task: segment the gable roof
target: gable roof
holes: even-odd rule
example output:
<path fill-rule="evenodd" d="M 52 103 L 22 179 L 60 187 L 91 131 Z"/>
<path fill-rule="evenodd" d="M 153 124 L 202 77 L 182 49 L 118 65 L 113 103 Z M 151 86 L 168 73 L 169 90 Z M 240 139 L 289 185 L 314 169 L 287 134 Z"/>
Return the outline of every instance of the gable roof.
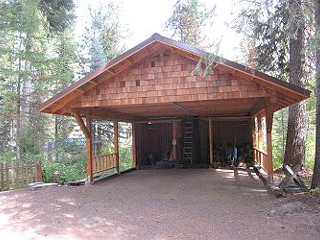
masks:
<path fill-rule="evenodd" d="M 138 61 L 157 48 L 157 46 L 163 44 L 180 51 L 198 61 L 209 53 L 192 46 L 174 40 L 155 33 L 149 38 L 112 60 L 102 65 L 97 69 L 78 81 L 73 83 L 68 87 L 40 105 L 38 109 L 41 112 L 61 114 L 60 109 L 61 109 L 73 100 L 82 95 L 87 91 L 99 84 L 103 79 L 103 82 L 106 78 L 114 76 L 131 66 L 134 62 Z M 305 99 L 310 96 L 310 91 L 300 87 L 280 80 L 264 73 L 251 68 L 218 56 L 214 56 L 215 62 L 219 66 L 246 76 L 267 87 L 275 89 L 288 95 L 297 102 Z"/>

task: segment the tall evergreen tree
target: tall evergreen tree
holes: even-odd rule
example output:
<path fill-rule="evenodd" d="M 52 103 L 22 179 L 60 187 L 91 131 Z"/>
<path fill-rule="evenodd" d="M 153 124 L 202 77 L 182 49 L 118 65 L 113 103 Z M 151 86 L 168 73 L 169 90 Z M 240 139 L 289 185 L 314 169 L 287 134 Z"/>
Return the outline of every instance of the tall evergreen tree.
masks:
<path fill-rule="evenodd" d="M 316 0 L 314 4 L 315 16 L 315 30 L 316 36 L 315 34 L 316 44 L 316 141 L 315 156 L 314 171 L 313 175 L 311 188 L 316 188 L 316 187 L 320 188 L 320 0 Z"/>
<path fill-rule="evenodd" d="M 32 85 L 41 73 L 44 65 L 46 46 L 44 41 L 46 34 L 46 23 L 38 11 L 37 1 L 25 0 L 13 1 L 2 2 L 2 7 L 6 10 L 1 12 L 2 25 L 0 32 L 2 39 L 7 39 L 1 45 L 1 54 L 3 57 L 1 60 L 3 66 L 0 73 L 5 82 L 1 91 L 6 97 L 4 97 L 4 104 L 8 104 L 5 109 L 8 113 L 7 120 L 11 122 L 11 128 L 10 137 L 15 149 L 17 159 L 20 159 L 20 150 L 24 151 L 24 147 L 21 148 L 21 133 L 26 130 L 30 119 L 32 102 L 31 95 L 35 95 L 32 89 Z"/>
<path fill-rule="evenodd" d="M 0 75 L 3 80 L 0 91 L 2 96 L 3 105 L 0 108 L 0 115 L 9 131 L 2 132 L 2 137 L 6 140 L 7 146 L 14 146 L 16 154 L 16 159 L 19 160 L 21 153 L 25 153 L 29 152 L 35 154 L 40 153 L 46 136 L 45 131 L 49 117 L 38 114 L 37 109 L 38 104 L 44 100 L 42 99 L 49 93 L 43 90 L 52 84 L 48 76 L 51 69 L 50 67 L 53 61 L 49 51 L 52 47 L 50 46 L 50 41 L 57 32 L 63 30 L 70 18 L 68 10 L 72 1 L 48 1 L 14 0 L 12 1 L 2 1 L 0 13 L 1 17 L 1 23 L 0 33 L 2 40 L 0 44 L 0 50 L 1 54 L 0 59 L 1 64 Z M 52 21 L 54 14 L 59 15 L 59 21 Z M 44 3 L 51 5 L 45 12 L 43 8 Z M 58 14 L 59 10 L 63 14 Z"/>
<path fill-rule="evenodd" d="M 300 87 L 305 87 L 306 83 L 304 71 L 305 30 L 305 19 L 301 0 L 289 0 L 288 9 L 289 14 L 288 25 L 290 57 L 289 62 L 289 82 Z M 302 166 L 305 158 L 306 140 L 306 135 L 307 131 L 306 126 L 306 100 L 289 107 L 289 112 L 287 136 L 285 156 L 284 159 L 284 164 L 295 166 L 300 164 Z"/>
<path fill-rule="evenodd" d="M 94 70 L 104 63 L 111 60 L 123 52 L 124 48 L 121 43 L 123 36 L 118 18 L 118 10 L 116 5 L 111 1 L 106 1 L 97 8 L 93 9 L 89 8 L 90 18 L 84 33 L 81 45 L 81 50 L 80 54 L 81 60 L 81 74 L 85 75 Z M 109 144 L 114 141 L 110 141 L 113 137 L 113 125 L 111 122 L 99 121 L 98 120 L 93 123 L 94 152 L 98 154 L 105 150 L 103 147 L 104 144 Z M 118 131 L 122 132 L 121 126 Z"/>
<path fill-rule="evenodd" d="M 172 32 L 172 37 L 176 38 L 179 41 L 201 48 L 208 48 L 209 46 L 206 37 L 205 30 L 204 32 L 205 27 L 212 23 L 212 19 L 214 15 L 215 8 L 209 9 L 202 3 L 198 0 L 179 0 L 175 3 L 173 12 L 169 19 L 166 22 L 165 27 L 168 31 Z"/>
<path fill-rule="evenodd" d="M 107 1 L 107 3 L 101 4 L 98 8 L 94 9 L 89 8 L 90 17 L 89 22 L 85 25 L 87 25 L 83 37 L 81 45 L 81 60 L 82 74 L 85 74 L 94 70 L 100 66 L 103 63 L 111 60 L 121 53 L 123 50 L 123 46 L 119 45 L 122 39 L 122 34 L 119 21 L 118 19 L 117 8 L 111 1 Z"/>
<path fill-rule="evenodd" d="M 293 0 L 291 1 L 277 0 L 265 0 L 263 1 L 244 1 L 246 4 L 244 10 L 240 15 L 243 21 L 239 27 L 243 33 L 244 26 L 248 27 L 246 31 L 248 37 L 253 44 L 254 58 L 255 67 L 281 79 L 287 80 L 291 83 L 302 87 L 306 86 L 304 71 L 305 67 L 304 62 L 305 40 L 305 27 L 306 17 L 304 13 L 305 9 L 309 8 L 310 3 Z M 289 112 L 288 128 L 287 131 L 283 129 L 281 135 L 287 132 L 286 143 L 285 158 L 284 163 L 291 165 L 303 164 L 305 156 L 306 130 L 306 103 L 302 102 L 290 107 Z M 283 117 L 287 112 L 282 112 Z"/>
<path fill-rule="evenodd" d="M 74 21 L 75 17 L 74 12 L 75 7 L 74 0 L 40 0 L 38 3 L 38 7 L 49 24 L 50 30 L 50 32 L 55 33 L 61 33 L 65 31 Z"/>

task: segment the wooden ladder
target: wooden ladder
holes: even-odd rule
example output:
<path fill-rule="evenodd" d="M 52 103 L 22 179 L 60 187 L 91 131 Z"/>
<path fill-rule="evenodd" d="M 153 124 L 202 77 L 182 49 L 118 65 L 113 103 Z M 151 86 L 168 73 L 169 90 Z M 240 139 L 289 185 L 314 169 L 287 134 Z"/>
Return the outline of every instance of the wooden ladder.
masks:
<path fill-rule="evenodd" d="M 192 160 L 193 144 L 193 123 L 192 118 L 188 117 L 187 117 L 184 122 L 184 126 L 183 124 L 184 129 L 183 134 L 184 132 L 183 141 L 183 164 L 192 164 Z"/>

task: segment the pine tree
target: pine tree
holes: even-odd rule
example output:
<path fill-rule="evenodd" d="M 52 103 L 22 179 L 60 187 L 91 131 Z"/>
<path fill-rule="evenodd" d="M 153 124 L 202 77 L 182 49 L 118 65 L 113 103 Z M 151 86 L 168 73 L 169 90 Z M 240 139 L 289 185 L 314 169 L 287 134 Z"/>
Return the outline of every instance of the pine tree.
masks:
<path fill-rule="evenodd" d="M 4 108 L 2 113 L 11 124 L 10 140 L 14 142 L 16 158 L 20 160 L 20 154 L 24 149 L 20 150 L 21 144 L 22 132 L 26 132 L 30 118 L 32 101 L 31 97 L 32 91 L 32 85 L 37 79 L 43 68 L 45 57 L 46 46 L 43 40 L 46 34 L 46 25 L 44 20 L 38 11 L 37 6 L 38 1 L 25 0 L 21 1 L 2 2 L 1 8 L 6 10 L 1 12 L 2 24 L 0 31 L 1 36 L 4 41 L 1 46 L 1 52 L 3 57 L 1 60 L 3 66 L 0 73 L 5 82 L 1 91 L 4 96 Z"/>
<path fill-rule="evenodd" d="M 320 34 L 319 36 L 320 30 L 320 0 L 316 0 L 314 4 L 315 12 L 315 28 L 316 36 L 315 34 L 316 44 L 316 143 L 315 156 L 314 171 L 312 181 L 311 188 L 316 188 L 316 187 L 320 188 Z"/>
<path fill-rule="evenodd" d="M 86 24 L 87 26 L 81 44 L 80 59 L 81 57 L 81 74 L 85 75 L 101 66 L 103 63 L 111 60 L 123 52 L 124 48 L 120 43 L 123 37 L 122 36 L 121 27 L 118 18 L 118 11 L 117 6 L 110 1 L 107 2 L 95 9 L 89 9 L 90 17 L 90 21 Z M 107 144 L 107 148 L 111 146 L 113 136 L 113 124 L 109 122 L 97 120 L 93 122 L 93 138 L 95 154 L 105 153 L 106 150 L 103 145 Z M 118 132 L 122 131 L 121 125 Z"/>
<path fill-rule="evenodd" d="M 209 9 L 202 3 L 198 0 L 179 0 L 175 3 L 173 12 L 170 18 L 166 22 L 165 27 L 168 31 L 172 32 L 172 37 L 176 38 L 179 41 L 204 49 L 209 47 L 204 29 L 207 26 L 212 23 L 212 19 L 214 15 L 215 8 Z"/>
<path fill-rule="evenodd" d="M 4 84 L 1 85 L 0 92 L 2 99 L 2 104 L 0 108 L 0 116 L 3 121 L 3 129 L 11 129 L 0 133 L 7 147 L 14 147 L 17 160 L 29 153 L 34 154 L 41 154 L 44 141 L 47 136 L 46 132 L 49 117 L 44 115 L 38 114 L 37 110 L 38 104 L 42 102 L 47 97 L 48 93 L 46 90 L 53 84 L 49 75 L 53 60 L 50 50 L 53 46 L 49 46 L 52 38 L 61 30 L 65 28 L 66 24 L 71 18 L 69 13 L 70 5 L 74 1 L 45 1 L 22 0 L 18 1 L 2 1 L 0 13 L 1 17 L 1 24 L 0 33 L 2 40 L 0 44 L 0 60 L 2 68 L 0 70 L 0 76 Z M 57 11 L 61 11 L 58 22 L 52 20 L 54 15 Z M 48 12 L 43 11 L 44 3 L 51 5 Z M 69 18 L 66 20 L 62 17 Z"/>
<path fill-rule="evenodd" d="M 117 17 L 117 7 L 111 2 L 109 2 L 104 5 L 100 5 L 97 9 L 89 9 L 90 16 L 90 20 L 87 24 L 83 38 L 81 44 L 81 53 L 80 51 L 82 74 L 84 75 L 94 70 L 104 63 L 111 60 L 120 54 L 125 49 L 120 44 L 122 37 L 123 39 L 119 21 Z"/>
<path fill-rule="evenodd" d="M 306 81 L 304 71 L 304 60 L 305 38 L 305 18 L 303 13 L 301 0 L 290 0 L 288 7 L 289 16 L 288 25 L 290 57 L 289 62 L 289 83 L 302 87 L 306 87 Z M 303 165 L 305 159 L 306 141 L 306 136 L 307 132 L 306 125 L 306 101 L 303 101 L 289 107 L 289 112 L 287 136 L 285 156 L 284 159 L 284 164 L 295 166 L 298 165 Z"/>
<path fill-rule="evenodd" d="M 246 27 L 246 34 L 253 46 L 251 51 L 255 53 L 252 60 L 255 64 L 253 67 L 268 73 L 280 79 L 287 80 L 291 83 L 302 87 L 306 86 L 304 71 L 305 67 L 304 56 L 304 52 L 306 48 L 305 41 L 305 32 L 306 16 L 305 11 L 310 8 L 309 2 L 276 0 L 266 1 L 247 1 L 243 11 L 240 15 L 242 20 L 238 27 L 243 32 L 244 27 Z M 305 156 L 306 130 L 306 103 L 302 102 L 290 107 L 288 125 L 288 131 L 279 126 L 279 122 L 275 122 L 281 130 L 281 134 L 276 137 L 281 137 L 287 131 L 285 157 L 284 163 L 291 165 L 303 164 Z M 282 110 L 281 115 L 286 116 L 286 110 Z"/>

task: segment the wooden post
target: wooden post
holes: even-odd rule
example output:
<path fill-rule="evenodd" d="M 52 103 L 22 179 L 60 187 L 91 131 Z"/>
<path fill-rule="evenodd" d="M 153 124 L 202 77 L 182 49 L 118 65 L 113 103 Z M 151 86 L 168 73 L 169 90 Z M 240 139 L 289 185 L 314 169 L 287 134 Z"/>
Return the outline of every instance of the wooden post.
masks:
<path fill-rule="evenodd" d="M 4 191 L 4 164 L 5 163 L 1 162 L 1 174 L 0 172 L 1 176 L 1 191 Z"/>
<path fill-rule="evenodd" d="M 34 182 L 34 170 L 33 169 L 35 166 L 34 162 L 30 162 L 30 174 L 31 182 L 30 180 L 31 183 Z M 13 185 L 13 182 L 12 183 Z"/>
<path fill-rule="evenodd" d="M 252 147 L 255 148 L 256 148 L 256 129 L 255 122 L 255 118 L 253 115 L 253 119 L 251 121 L 252 137 Z M 256 156 L 255 152 L 256 153 L 255 149 L 253 149 L 253 161 L 256 161 Z"/>
<path fill-rule="evenodd" d="M 137 142 L 136 136 L 137 138 L 136 133 L 136 123 L 132 123 L 132 162 L 133 160 L 132 167 L 135 168 L 136 168 L 137 162 L 137 155 L 136 140 Z"/>
<path fill-rule="evenodd" d="M 86 128 L 88 132 L 88 134 L 86 137 L 86 158 L 87 176 L 88 182 L 92 182 L 93 180 L 92 162 L 93 155 L 92 154 L 92 134 L 91 136 L 92 128 L 92 120 L 90 117 L 86 117 Z"/>
<path fill-rule="evenodd" d="M 42 183 L 43 180 L 43 175 L 41 161 L 38 162 L 39 170 L 39 178 Z"/>
<path fill-rule="evenodd" d="M 118 132 L 119 128 L 118 130 L 118 121 L 114 121 L 114 144 L 116 159 L 116 170 L 118 174 L 120 173 L 119 164 L 119 152 L 118 135 L 119 133 Z"/>
<path fill-rule="evenodd" d="M 9 190 L 10 188 L 9 184 L 10 180 L 9 171 L 9 163 L 7 163 L 5 164 L 6 174 L 6 189 Z"/>
<path fill-rule="evenodd" d="M 14 164 L 12 160 L 11 163 L 11 188 L 14 188 Z"/>
<path fill-rule="evenodd" d="M 19 182 L 20 184 L 19 177 L 19 164 L 17 161 L 16 166 L 16 188 L 19 188 Z"/>
<path fill-rule="evenodd" d="M 212 127 L 212 121 L 210 117 L 209 120 L 209 146 L 210 150 L 209 148 L 210 152 L 210 164 L 212 167 L 213 163 L 213 153 L 214 155 L 213 150 L 213 136 L 212 132 L 213 134 Z"/>
<path fill-rule="evenodd" d="M 21 164 L 21 187 L 24 187 L 24 166 L 25 168 L 23 161 Z"/>
<path fill-rule="evenodd" d="M 252 146 L 254 147 L 258 146 L 256 144 L 257 141 L 256 140 L 256 130 L 255 121 L 255 117 L 253 117 L 252 121 L 251 119 L 252 134 L 252 144 L 253 142 Z"/>
<path fill-rule="evenodd" d="M 84 123 L 80 113 L 76 111 L 74 111 L 73 114 L 76 120 L 80 127 L 86 138 L 86 161 L 87 177 L 87 181 L 92 183 L 93 179 L 92 163 L 93 161 L 92 142 L 92 120 L 91 118 L 87 116 L 86 119 L 86 126 Z"/>
<path fill-rule="evenodd" d="M 177 122 L 173 122 L 172 125 L 172 132 L 173 130 L 172 135 L 173 133 L 172 140 L 172 160 L 175 161 L 177 160 Z"/>
<path fill-rule="evenodd" d="M 272 145 L 272 132 L 273 116 L 273 112 L 270 106 L 268 106 L 266 110 L 266 124 L 267 142 L 267 154 L 268 152 L 266 167 L 267 165 L 268 178 L 269 182 L 272 182 L 273 180 L 273 164 Z"/>
<path fill-rule="evenodd" d="M 263 139 L 262 124 L 262 117 L 260 116 L 257 117 L 258 125 L 258 147 L 261 151 L 262 150 L 263 144 Z"/>

